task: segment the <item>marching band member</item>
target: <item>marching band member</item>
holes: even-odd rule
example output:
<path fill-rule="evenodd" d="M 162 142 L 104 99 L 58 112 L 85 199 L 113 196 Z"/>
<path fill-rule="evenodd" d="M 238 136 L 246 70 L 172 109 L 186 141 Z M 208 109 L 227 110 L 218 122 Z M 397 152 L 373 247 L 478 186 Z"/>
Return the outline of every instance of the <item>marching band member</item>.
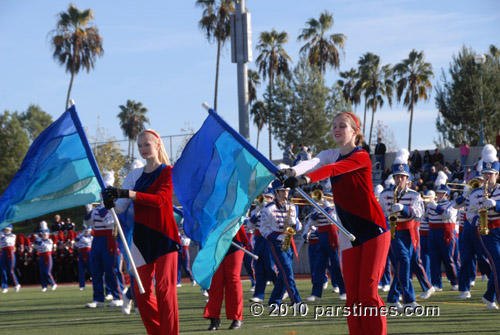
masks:
<path fill-rule="evenodd" d="M 391 267 L 390 258 L 388 254 L 384 272 L 378 286 L 379 291 L 380 289 L 384 292 L 388 292 L 390 288 L 391 278 Z M 375 196 L 378 201 L 379 199 L 380 194 L 384 189 L 384 185 L 379 184 L 375 186 L 374 191 Z M 392 173 L 383 184 L 387 186 L 385 188 L 389 188 L 390 187 L 389 182 L 390 184 L 390 180 L 392 180 L 392 185 L 394 185 L 394 180 L 392 177 Z"/>
<path fill-rule="evenodd" d="M 450 281 L 452 290 L 458 290 L 457 267 L 454 260 L 454 254 L 456 241 L 455 226 L 457 215 L 457 210 L 452 206 L 453 204 L 448 198 L 450 191 L 446 184 L 446 175 L 440 170 L 435 181 L 436 189 L 436 201 L 431 201 L 428 206 L 427 210 L 429 217 L 429 236 L 428 244 L 431 266 L 431 282 L 436 291 L 442 291 L 441 262 L 444 264 L 447 276 Z"/>
<path fill-rule="evenodd" d="M 248 254 L 244 253 L 243 265 L 251 283 L 250 292 L 255 292 L 255 282 L 254 267 L 253 263 L 254 259 Z M 254 228 L 255 228 L 253 224 L 249 224 L 248 215 L 243 224 L 247 237 L 248 243 L 245 248 L 249 251 L 253 253 L 253 247 L 254 241 L 253 243 Z M 253 204 L 250 208 L 248 213 L 252 213 L 254 205 Z"/>
<path fill-rule="evenodd" d="M 191 280 L 192 286 L 196 286 L 196 282 L 191 271 L 190 264 L 190 259 L 189 248 L 191 240 L 184 232 L 181 228 L 179 236 L 181 243 L 182 249 L 179 253 L 178 260 L 177 286 L 178 287 L 182 287 L 181 280 L 181 268 L 185 268 L 184 269 L 189 279 Z"/>
<path fill-rule="evenodd" d="M 497 158 L 497 151 L 491 144 L 487 144 L 482 151 L 482 172 L 485 182 L 483 186 L 474 190 L 470 195 L 470 201 L 467 216 L 468 221 L 478 226 L 478 235 L 481 242 L 492 267 L 491 274 L 489 278 L 488 287 L 486 292 L 483 296 L 482 301 L 486 303 L 488 309 L 499 309 L 494 300 L 497 300 L 500 304 L 500 189 L 497 180 L 500 168 L 500 164 Z M 480 211 L 484 209 L 488 211 L 480 218 Z"/>
<path fill-rule="evenodd" d="M 80 290 L 84 290 L 85 286 L 86 270 L 90 275 L 91 271 L 90 258 L 91 248 L 93 237 L 91 234 L 93 228 L 85 225 L 83 232 L 79 233 L 75 239 L 77 250 L 78 248 L 78 268 L 79 286 Z"/>
<path fill-rule="evenodd" d="M 257 260 L 254 260 L 255 288 L 253 297 L 248 300 L 251 302 L 263 302 L 266 288 L 268 280 L 274 283 L 276 282 L 276 273 L 274 269 L 275 268 L 269 244 L 261 232 L 261 213 L 263 208 L 273 201 L 274 197 L 271 190 L 266 190 L 263 194 L 263 201 L 255 206 L 254 210 L 250 212 L 250 217 L 247 221 L 247 227 L 248 227 L 254 230 L 254 244 L 253 253 L 259 257 Z"/>
<path fill-rule="evenodd" d="M 87 206 L 88 213 L 84 218 L 84 224 L 88 227 L 93 228 L 94 235 L 92 240 L 90 258 L 93 293 L 93 301 L 84 305 L 88 308 L 104 307 L 105 291 L 105 285 L 108 287 L 113 299 L 108 305 L 111 307 L 117 307 L 122 306 L 123 302 L 117 276 L 114 268 L 117 261 L 117 244 L 113 234 L 115 226 L 115 222 L 111 213 L 105 206 L 102 200 L 99 205 L 94 208 Z M 107 174 L 105 183 L 111 186 L 114 182 L 110 179 L 112 174 Z"/>
<path fill-rule="evenodd" d="M 422 201 L 418 192 L 411 189 L 407 185 L 410 174 L 410 168 L 408 164 L 409 152 L 405 149 L 401 149 L 397 152 L 393 168 L 393 177 L 396 184 L 393 189 L 384 190 L 379 197 L 379 201 L 386 217 L 390 220 L 395 220 L 395 228 L 394 238 L 391 242 L 390 252 L 392 253 L 395 264 L 396 271 L 395 276 L 390 288 L 387 299 L 388 303 L 398 306 L 399 294 L 399 290 L 402 291 L 404 306 L 414 308 L 419 306 L 416 302 L 414 289 L 412 284 L 411 261 L 414 257 L 418 256 L 418 221 L 422 215 L 424 210 Z"/>
<path fill-rule="evenodd" d="M 36 239 L 34 243 L 34 247 L 38 254 L 39 262 L 39 266 L 41 278 L 42 292 L 47 292 L 47 284 L 51 284 L 51 290 L 55 290 L 57 288 L 57 284 L 56 284 L 52 274 L 53 261 L 52 257 L 53 243 L 52 239 L 50 237 L 50 229 L 42 229 L 40 234 L 41 236 Z"/>
<path fill-rule="evenodd" d="M 3 233 L 0 237 L 0 241 L 1 255 L 0 260 L 2 293 L 8 293 L 8 279 L 11 278 L 15 288 L 15 292 L 19 292 L 20 288 L 20 284 L 15 273 L 16 257 L 15 253 L 16 249 L 16 235 L 12 233 L 13 225 L 8 225 L 3 229 Z"/>
<path fill-rule="evenodd" d="M 314 256 L 314 267 L 313 286 L 311 296 L 306 299 L 306 301 L 312 301 L 321 300 L 324 282 L 324 277 L 328 264 L 330 265 L 332 280 L 339 286 L 339 300 L 346 300 L 345 288 L 339 261 L 338 251 L 338 228 L 333 225 L 325 216 L 315 209 L 309 219 L 313 225 L 317 227 L 318 243 Z M 333 203 L 329 202 L 324 195 L 318 203 L 327 213 L 337 219 Z"/>
<path fill-rule="evenodd" d="M 221 310 L 223 299 L 225 302 L 226 318 L 233 321 L 228 329 L 241 329 L 243 326 L 243 292 L 240 275 L 243 261 L 244 251 L 232 245 L 229 249 L 214 275 L 209 290 L 209 299 L 204 310 L 204 318 L 209 319 L 210 323 L 208 330 L 218 330 L 221 322 Z M 247 245 L 248 241 L 244 227 L 242 226 L 233 239 L 233 242 L 243 247 Z"/>
<path fill-rule="evenodd" d="M 292 264 L 294 244 L 292 236 L 288 250 L 282 250 L 283 241 L 286 239 L 286 227 L 289 226 L 298 231 L 301 229 L 301 224 L 298 218 L 298 210 L 296 205 L 287 201 L 289 189 L 282 186 L 280 180 L 276 180 L 272 183 L 275 194 L 275 200 L 267 205 L 261 212 L 261 221 L 260 232 L 269 242 L 271 252 L 278 269 L 278 276 L 273 290 L 269 299 L 268 305 L 280 304 L 286 290 L 295 308 L 299 308 L 302 301 L 295 283 Z"/>
<path fill-rule="evenodd" d="M 172 173 L 172 167 L 160 136 L 156 131 L 148 129 L 141 132 L 137 139 L 138 147 L 141 157 L 146 160 L 146 165 L 133 170 L 126 176 L 121 189 L 109 187 L 103 191 L 104 202 L 107 208 L 111 208 L 116 205 L 118 213 L 125 211 L 133 200 L 134 215 L 133 232 L 131 251 L 146 293 L 140 294 L 136 278 L 134 286 L 136 301 L 144 326 L 149 334 L 179 334 L 179 323 L 176 285 L 177 281 L 178 252 L 181 248 L 178 230 L 173 211 L 172 198 L 173 192 Z"/>
<path fill-rule="evenodd" d="M 420 222 L 419 228 L 420 248 L 420 256 L 422 263 L 423 268 L 427 278 L 431 278 L 430 275 L 430 258 L 428 245 L 429 227 L 429 218 L 427 208 L 429 203 L 435 201 L 436 196 L 434 190 L 428 190 L 425 196 L 426 200 L 424 203 L 424 208 L 425 212 Z"/>
<path fill-rule="evenodd" d="M 351 242 L 341 233 L 339 241 L 342 252 L 343 273 L 347 296 L 346 306 L 360 305 L 378 307 L 384 306 L 384 302 L 378 294 L 378 285 L 384 271 L 390 244 L 390 236 L 383 212 L 374 195 L 373 187 L 371 161 L 368 153 L 359 146 L 362 142 L 364 137 L 360 132 L 360 120 L 355 114 L 348 112 L 339 112 L 333 120 L 333 133 L 334 139 L 339 145 L 341 149 L 332 149 L 321 152 L 317 157 L 299 164 L 291 169 L 280 170 L 280 174 L 290 177 L 285 181 L 285 187 L 294 188 L 329 177 L 335 202 L 337 214 L 343 227 L 355 236 L 356 240 Z M 351 315 L 347 317 L 350 334 L 385 334 L 387 330 L 386 319 L 384 315 L 368 316 Z M 299 177 L 295 177 L 303 174 L 309 171 L 313 171 Z"/>

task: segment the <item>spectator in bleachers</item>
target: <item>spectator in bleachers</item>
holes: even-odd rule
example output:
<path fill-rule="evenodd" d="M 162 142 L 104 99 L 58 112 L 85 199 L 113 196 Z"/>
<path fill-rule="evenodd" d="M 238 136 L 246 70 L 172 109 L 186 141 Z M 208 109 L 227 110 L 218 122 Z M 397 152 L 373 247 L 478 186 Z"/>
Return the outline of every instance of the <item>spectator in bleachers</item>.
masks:
<path fill-rule="evenodd" d="M 419 170 L 422 166 L 422 158 L 418 150 L 416 148 L 413 153 L 410 157 L 411 167 L 411 172 L 414 173 Z"/>
<path fill-rule="evenodd" d="M 54 219 L 51 227 L 51 231 L 56 234 L 62 227 L 63 223 L 59 214 L 56 214 L 54 217 Z"/>
<path fill-rule="evenodd" d="M 424 152 L 423 161 L 423 166 L 426 171 L 430 171 L 430 169 L 432 165 L 432 157 L 430 154 L 429 150 L 427 150 Z"/>
<path fill-rule="evenodd" d="M 441 152 L 440 153 L 438 148 L 436 148 L 433 155 L 432 156 L 431 162 L 434 166 L 435 165 L 438 163 L 442 165 L 444 165 L 444 157 L 442 153 Z"/>
<path fill-rule="evenodd" d="M 466 164 L 466 162 L 469 152 L 469 148 L 468 144 L 464 141 L 462 141 L 462 143 L 460 147 L 461 160 L 461 164 L 464 165 Z"/>

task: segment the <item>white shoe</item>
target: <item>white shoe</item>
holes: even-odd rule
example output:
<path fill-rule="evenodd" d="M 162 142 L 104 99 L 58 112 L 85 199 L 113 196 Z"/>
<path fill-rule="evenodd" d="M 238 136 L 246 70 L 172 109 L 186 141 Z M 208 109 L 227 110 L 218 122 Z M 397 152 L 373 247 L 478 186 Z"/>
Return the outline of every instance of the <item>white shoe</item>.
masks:
<path fill-rule="evenodd" d="M 79 290 L 81 291 L 85 290 L 85 287 L 80 287 Z"/>
<path fill-rule="evenodd" d="M 313 295 L 312 295 L 305 299 L 308 302 L 312 302 L 321 300 L 321 298 Z"/>
<path fill-rule="evenodd" d="M 400 302 L 396 302 L 392 303 L 390 302 L 386 304 L 388 308 L 394 307 L 399 311 L 403 310 L 403 306 Z"/>
<path fill-rule="evenodd" d="M 433 286 L 435 290 L 435 292 L 439 292 L 444 291 L 442 290 L 444 289 Z"/>
<path fill-rule="evenodd" d="M 207 290 L 203 290 L 203 291 L 202 295 L 206 297 L 210 296 L 209 295 L 208 291 Z"/>
<path fill-rule="evenodd" d="M 471 294 L 470 291 L 464 291 L 458 296 L 456 297 L 459 299 L 469 299 L 471 298 Z"/>
<path fill-rule="evenodd" d="M 390 289 L 390 285 L 385 285 L 382 287 L 382 291 L 384 292 L 388 292 Z"/>
<path fill-rule="evenodd" d="M 487 304 L 487 309 L 495 309 L 493 310 L 499 309 L 495 302 L 494 301 L 492 302 L 489 301 L 483 297 L 482 296 L 482 301 Z"/>
<path fill-rule="evenodd" d="M 122 292 L 121 291 L 122 295 L 126 295 L 127 292 L 129 288 L 127 287 L 126 286 Z"/>
<path fill-rule="evenodd" d="M 51 286 L 51 290 L 53 291 L 56 290 L 57 286 L 57 284 L 55 284 Z"/>
<path fill-rule="evenodd" d="M 339 287 L 333 287 L 332 292 L 335 293 L 339 293 Z"/>
<path fill-rule="evenodd" d="M 113 299 L 113 295 L 112 294 L 108 294 L 105 296 L 105 300 L 112 301 Z"/>
<path fill-rule="evenodd" d="M 451 288 L 452 291 L 458 291 L 459 288 L 458 285 L 453 285 Z"/>
<path fill-rule="evenodd" d="M 177 284 L 177 287 L 182 287 L 182 284 Z"/>
<path fill-rule="evenodd" d="M 84 307 L 91 308 L 104 307 L 104 302 L 93 301 L 84 305 L 86 306 Z"/>
<path fill-rule="evenodd" d="M 7 287 L 6 289 L 5 287 L 3 290 L 2 288 L 2 293 L 7 293 L 8 291 Z"/>
<path fill-rule="evenodd" d="M 287 298 L 288 300 L 289 295 L 287 291 L 285 291 L 284 295 L 283 293 L 282 301 L 286 300 Z"/>
<path fill-rule="evenodd" d="M 271 285 L 272 283 L 272 281 L 268 281 L 267 280 L 266 285 Z"/>
<path fill-rule="evenodd" d="M 130 315 L 132 304 L 132 299 L 128 299 L 128 298 L 125 293 L 123 296 L 123 303 L 121 307 L 122 313 L 128 315 Z"/>
<path fill-rule="evenodd" d="M 191 283 L 192 288 L 193 287 L 197 285 L 196 281 L 194 279 Z"/>
<path fill-rule="evenodd" d="M 323 289 L 327 289 L 328 287 L 328 282 L 325 282 L 323 285 Z"/>
<path fill-rule="evenodd" d="M 249 302 L 256 303 L 262 303 L 263 301 L 264 300 L 257 297 L 251 297 L 249 300 Z"/>
<path fill-rule="evenodd" d="M 252 292 L 255 292 L 255 286 L 251 286 L 250 290 L 248 291 Z"/>
<path fill-rule="evenodd" d="M 47 290 L 47 288 L 45 287 L 43 288 L 42 288 L 41 292 L 46 292 Z"/>
<path fill-rule="evenodd" d="M 344 300 L 345 302 L 346 298 L 346 293 L 341 294 L 339 296 L 339 300 Z"/>
<path fill-rule="evenodd" d="M 418 299 L 423 299 L 423 300 L 427 299 L 436 291 L 435 287 L 432 287 L 426 291 L 422 293 L 418 296 Z"/>
<path fill-rule="evenodd" d="M 14 292 L 16 293 L 20 291 L 21 285 L 19 284 L 15 286 Z"/>
<path fill-rule="evenodd" d="M 110 307 L 121 307 L 123 304 L 123 300 L 113 300 L 107 305 Z"/>
<path fill-rule="evenodd" d="M 412 310 L 413 310 L 418 307 L 421 307 L 421 305 L 420 305 L 414 301 L 415 302 L 408 303 L 403 305 L 403 310 L 407 309 L 408 308 Z"/>
<path fill-rule="evenodd" d="M 482 274 L 481 281 L 486 281 L 488 278 L 486 274 L 484 274 L 483 276 Z"/>
<path fill-rule="evenodd" d="M 207 299 L 203 302 L 208 303 L 209 299 Z"/>
<path fill-rule="evenodd" d="M 473 287 L 475 286 L 475 280 L 474 280 L 470 282 L 470 286 Z"/>
<path fill-rule="evenodd" d="M 381 290 L 382 289 L 382 285 L 378 285 L 378 290 Z"/>

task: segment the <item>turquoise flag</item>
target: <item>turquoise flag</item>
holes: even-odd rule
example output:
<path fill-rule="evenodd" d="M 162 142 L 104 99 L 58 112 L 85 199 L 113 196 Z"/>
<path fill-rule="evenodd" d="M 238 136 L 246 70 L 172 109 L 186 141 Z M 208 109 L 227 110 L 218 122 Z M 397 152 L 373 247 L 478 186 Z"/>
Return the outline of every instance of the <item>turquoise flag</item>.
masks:
<path fill-rule="evenodd" d="M 245 215 L 254 199 L 266 188 L 275 177 L 276 166 L 255 149 L 251 144 L 227 124 L 212 108 L 209 115 L 200 129 L 189 141 L 173 169 L 173 179 L 175 194 L 183 207 L 184 229 L 187 236 L 200 244 L 202 248 L 196 256 L 192 269 L 195 279 L 203 289 L 209 288 L 212 277 L 231 245 L 232 240 L 242 225 Z"/>
<path fill-rule="evenodd" d="M 92 152 L 77 113 L 74 105 L 53 123 L 36 138 L 27 153 L 19 169 L 0 199 L 0 229 L 10 224 L 39 216 L 59 210 L 78 206 L 100 201 L 100 193 L 104 184 Z"/>

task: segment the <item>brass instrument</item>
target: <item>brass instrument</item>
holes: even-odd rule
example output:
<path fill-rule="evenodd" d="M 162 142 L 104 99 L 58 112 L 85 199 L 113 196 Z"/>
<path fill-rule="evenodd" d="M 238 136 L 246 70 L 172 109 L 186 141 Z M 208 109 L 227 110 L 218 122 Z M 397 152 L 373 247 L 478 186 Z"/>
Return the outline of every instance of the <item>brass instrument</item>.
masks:
<path fill-rule="evenodd" d="M 393 212 L 392 211 L 388 218 L 390 227 L 391 235 L 391 239 L 394 239 L 396 230 L 397 214 Z M 393 197 L 393 201 L 392 203 L 393 205 L 397 203 L 398 201 L 397 197 L 397 193 L 399 189 L 399 185 L 396 185 L 394 189 Z"/>
<path fill-rule="evenodd" d="M 455 183 L 449 182 L 445 184 L 449 189 L 450 191 L 463 192 L 465 191 L 467 185 L 465 184 L 459 183 Z"/>
<path fill-rule="evenodd" d="M 296 232 L 295 230 L 290 223 L 291 209 L 292 204 L 289 204 L 286 220 L 283 233 L 285 236 L 281 244 L 281 251 L 285 252 L 289 251 L 291 244 L 292 239 Z"/>
<path fill-rule="evenodd" d="M 298 197 L 297 198 L 293 198 L 292 197 L 291 202 L 298 206 L 306 206 L 310 205 L 308 201 L 304 198 Z"/>
<path fill-rule="evenodd" d="M 488 223 L 488 210 L 483 204 L 482 208 L 478 210 L 480 226 L 480 234 L 484 236 L 489 234 Z M 489 198 L 488 193 L 488 184 L 485 180 L 484 189 L 483 199 L 483 203 Z"/>
<path fill-rule="evenodd" d="M 323 191 L 319 189 L 315 189 L 312 193 L 312 195 L 311 197 L 318 202 L 321 201 L 324 196 L 324 195 Z"/>
<path fill-rule="evenodd" d="M 264 200 L 264 195 L 262 194 L 260 194 L 255 200 L 256 203 L 259 204 L 263 204 Z"/>

